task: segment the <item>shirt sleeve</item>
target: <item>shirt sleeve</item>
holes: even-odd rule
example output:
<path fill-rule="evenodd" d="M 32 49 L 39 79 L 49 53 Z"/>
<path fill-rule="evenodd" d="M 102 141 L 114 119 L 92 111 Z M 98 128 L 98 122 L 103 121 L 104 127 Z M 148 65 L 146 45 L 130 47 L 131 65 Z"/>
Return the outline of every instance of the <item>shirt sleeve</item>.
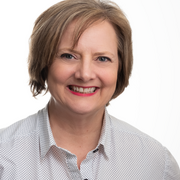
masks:
<path fill-rule="evenodd" d="M 176 161 L 170 152 L 165 148 L 165 169 L 164 176 L 164 180 L 180 180 L 180 170 L 178 165 Z"/>

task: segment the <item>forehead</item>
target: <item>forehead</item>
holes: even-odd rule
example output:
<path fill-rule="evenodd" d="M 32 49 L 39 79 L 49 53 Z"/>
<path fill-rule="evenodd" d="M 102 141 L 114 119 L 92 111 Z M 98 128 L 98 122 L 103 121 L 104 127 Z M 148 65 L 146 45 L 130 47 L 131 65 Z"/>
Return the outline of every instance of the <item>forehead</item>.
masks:
<path fill-rule="evenodd" d="M 81 30 L 78 29 L 79 25 L 80 24 L 76 21 L 71 22 L 67 27 L 64 32 L 61 39 L 60 44 L 59 44 L 61 48 L 62 44 L 64 46 L 68 46 L 68 47 L 73 45 L 74 41 L 77 41 L 76 36 L 78 37 L 79 33 L 80 35 L 80 36 L 76 45 L 77 45 L 76 48 L 79 45 L 83 44 L 84 45 L 93 44 L 97 46 L 94 48 L 101 47 L 111 49 L 115 48 L 117 51 L 117 37 L 116 33 L 112 24 L 105 20 L 103 21 L 99 21 L 92 23 L 89 27 L 82 32 Z"/>

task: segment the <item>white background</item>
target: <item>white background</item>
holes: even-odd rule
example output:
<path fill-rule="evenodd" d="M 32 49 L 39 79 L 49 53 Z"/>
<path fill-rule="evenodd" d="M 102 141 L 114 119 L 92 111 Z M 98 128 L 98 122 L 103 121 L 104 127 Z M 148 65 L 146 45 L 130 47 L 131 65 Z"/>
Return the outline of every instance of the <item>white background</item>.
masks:
<path fill-rule="evenodd" d="M 108 107 L 109 113 L 118 118 L 125 121 L 158 140 L 169 149 L 180 165 L 180 0 L 116 0 L 115 2 L 122 8 L 130 22 L 132 28 L 133 36 L 134 62 L 133 71 L 130 80 L 130 84 L 123 94 L 116 99 L 112 101 L 110 106 Z M 50 95 L 40 96 L 35 100 L 32 96 L 28 84 L 27 58 L 28 56 L 28 40 L 31 34 L 35 19 L 45 10 L 52 5 L 58 2 L 57 0 L 46 1 L 42 0 L 33 0 L 29 1 L 19 0 L 11 0 L 7 1 L 0 1 L 1 10 L 0 15 L 0 83 L 0 128 L 4 128 L 17 121 L 35 113 L 46 105 L 49 99 Z"/>

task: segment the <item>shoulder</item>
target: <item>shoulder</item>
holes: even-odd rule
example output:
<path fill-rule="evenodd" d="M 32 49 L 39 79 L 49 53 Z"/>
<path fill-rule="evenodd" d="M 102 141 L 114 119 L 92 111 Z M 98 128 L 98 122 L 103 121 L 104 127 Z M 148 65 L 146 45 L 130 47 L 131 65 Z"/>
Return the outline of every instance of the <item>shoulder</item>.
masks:
<path fill-rule="evenodd" d="M 109 115 L 111 123 L 111 127 L 114 131 L 119 132 L 123 132 L 127 134 L 136 136 L 142 138 L 148 139 L 152 141 L 154 141 L 158 143 L 160 143 L 148 135 L 138 129 L 131 125 L 123 121 L 118 119 L 115 117 L 111 115 Z"/>
<path fill-rule="evenodd" d="M 165 154 L 165 147 L 159 142 L 155 139 L 143 132 L 129 124 L 110 115 L 109 114 L 110 119 L 110 123 L 111 131 L 115 133 L 113 134 L 117 137 L 121 137 L 116 139 L 124 139 L 128 140 L 123 142 L 127 144 L 130 146 L 132 145 L 134 147 L 139 148 L 143 148 L 143 150 L 148 152 L 152 154 L 159 154 L 163 155 L 164 152 Z"/>
<path fill-rule="evenodd" d="M 6 128 L 0 129 L 0 144 L 9 142 L 10 141 L 14 140 L 21 137 L 25 137 L 30 135 L 36 132 L 37 132 L 38 128 L 38 113 L 31 115 L 24 119 L 20 120 Z"/>
<path fill-rule="evenodd" d="M 112 139 L 113 137 L 114 141 L 114 143 L 115 141 L 118 147 L 120 142 L 124 147 L 124 149 L 129 148 L 129 150 L 133 151 L 134 153 L 136 151 L 140 152 L 140 151 L 150 157 L 151 156 L 164 158 L 165 154 L 165 149 L 163 145 L 159 142 L 145 133 L 141 131 L 129 124 L 110 115 L 109 114 L 110 120 L 110 132 L 113 133 Z"/>
<path fill-rule="evenodd" d="M 161 169 L 164 175 L 164 179 L 179 179 L 180 177 L 180 170 L 178 165 L 176 161 L 172 155 L 166 147 L 165 147 L 159 142 L 153 138 L 127 123 L 116 118 L 110 115 L 109 114 L 110 122 L 111 134 L 113 131 L 114 140 L 113 140 L 116 144 L 118 148 L 120 145 L 122 151 L 129 153 L 129 156 L 131 156 L 134 158 L 138 156 L 141 163 L 145 162 L 145 164 L 147 164 L 157 169 L 161 167 Z"/>

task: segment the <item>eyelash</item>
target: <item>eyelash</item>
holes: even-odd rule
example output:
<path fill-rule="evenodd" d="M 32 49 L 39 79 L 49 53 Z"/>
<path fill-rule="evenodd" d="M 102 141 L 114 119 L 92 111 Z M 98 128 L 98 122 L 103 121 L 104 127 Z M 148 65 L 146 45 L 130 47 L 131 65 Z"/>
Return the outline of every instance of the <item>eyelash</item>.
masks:
<path fill-rule="evenodd" d="M 74 58 L 74 56 L 70 54 L 66 53 L 63 54 L 59 57 L 63 58 L 70 59 Z M 67 56 L 71 56 L 73 58 L 67 58 Z"/>
<path fill-rule="evenodd" d="M 103 58 L 108 59 L 105 61 L 100 61 L 103 62 L 111 61 L 111 59 L 107 57 L 103 56 L 99 56 L 101 57 L 98 57 L 98 59 Z"/>
<path fill-rule="evenodd" d="M 63 58 L 70 59 L 74 58 L 75 60 L 75 57 L 73 55 L 66 53 L 63 54 L 59 57 Z M 102 58 L 107 60 L 103 61 L 98 60 L 101 62 L 104 62 L 111 61 L 111 59 L 107 57 L 103 56 L 101 56 L 96 59 L 98 59 Z M 66 56 L 68 56 L 72 57 L 70 58 Z"/>

